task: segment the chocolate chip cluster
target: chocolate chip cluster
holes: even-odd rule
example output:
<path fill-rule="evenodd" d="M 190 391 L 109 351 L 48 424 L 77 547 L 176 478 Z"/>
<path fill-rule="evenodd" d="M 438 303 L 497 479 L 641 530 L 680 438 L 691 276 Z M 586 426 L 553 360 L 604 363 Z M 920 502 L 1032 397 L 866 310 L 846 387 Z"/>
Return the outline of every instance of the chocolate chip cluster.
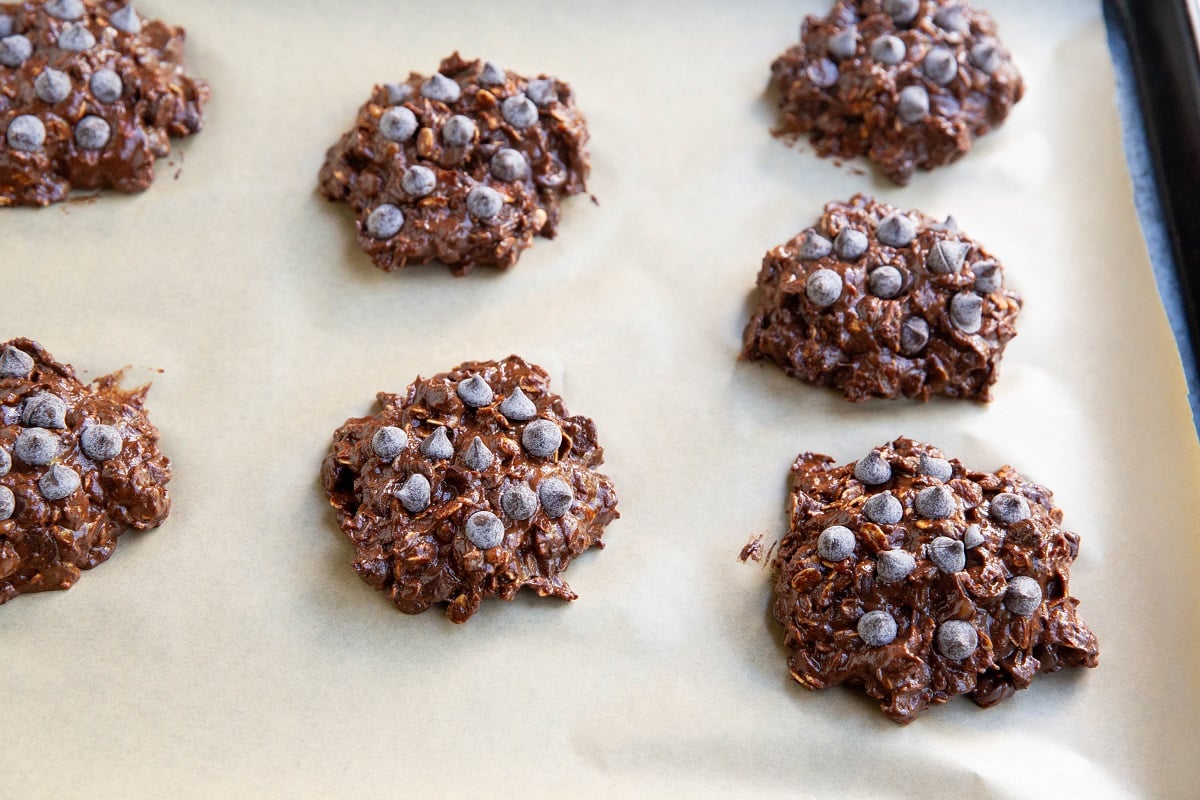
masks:
<path fill-rule="evenodd" d="M 809 135 L 819 155 L 843 158 L 866 155 L 894 182 L 906 185 L 917 168 L 930 170 L 966 155 L 975 139 L 1001 124 L 1023 93 L 1023 82 L 1009 54 L 996 38 L 995 21 L 985 12 L 975 10 L 960 0 L 839 0 L 825 18 L 807 17 L 799 41 L 772 64 L 773 81 L 779 92 L 783 135 Z"/>
<path fill-rule="evenodd" d="M 584 192 L 589 171 L 586 124 L 569 85 L 551 77 L 526 78 L 504 70 L 490 62 L 466 61 L 455 54 L 442 62 L 438 72 L 428 77 L 413 73 L 406 82 L 376 87 L 371 98 L 360 110 L 356 126 L 329 150 L 319 177 L 321 191 L 331 200 L 347 202 L 356 216 L 359 244 L 384 271 L 437 259 L 450 266 L 455 275 L 464 275 L 477 265 L 509 268 L 537 235 L 554 238 L 563 197 Z"/>
<path fill-rule="evenodd" d="M 819 689 L 843 683 L 863 688 L 895 722 L 909 722 L 929 706 L 966 693 L 980 706 L 991 706 L 1027 686 L 1037 674 L 1098 665 L 1098 646 L 1093 634 L 1075 612 L 1078 601 L 1069 594 L 1069 571 L 1078 553 L 1079 537 L 1060 528 L 1062 515 L 1048 490 L 1025 480 L 1009 466 L 992 473 L 970 471 L 932 446 L 901 438 L 848 465 L 836 466 L 830 457 L 805 452 L 793 464 L 789 531 L 781 541 L 774 564 L 777 575 L 774 614 L 784 629 L 792 676 L 808 689 Z"/>
<path fill-rule="evenodd" d="M 402 611 L 415 615 L 440 602 L 448 602 L 447 614 L 456 624 L 467 621 L 488 595 L 511 599 L 525 586 L 540 594 L 573 601 L 577 596 L 560 576 L 572 559 L 601 542 L 604 527 L 618 516 L 616 495 L 609 479 L 597 471 L 603 456 L 592 419 L 570 415 L 542 369 L 513 355 L 500 362 L 468 362 L 446 373 L 415 381 L 403 395 L 379 394 L 380 414 L 348 421 L 337 431 L 322 470 L 322 481 L 344 531 L 357 548 L 355 568 L 365 582 L 384 591 Z"/>
<path fill-rule="evenodd" d="M 158 526 L 167 516 L 171 502 L 165 486 L 171 476 L 169 461 L 157 450 L 158 433 L 142 410 L 147 387 L 125 392 L 117 386 L 119 374 L 100 378 L 88 387 L 76 379 L 71 366 L 59 363 L 36 342 L 18 338 L 0 346 L 0 605 L 20 593 L 70 588 L 81 572 L 105 561 L 116 547 L 118 537 L 129 528 L 144 529 Z"/>
<path fill-rule="evenodd" d="M 818 224 L 767 254 L 757 280 L 763 295 L 744 333 L 743 358 L 773 360 L 789 374 L 813 384 L 839 388 L 849 400 L 903 396 L 925 400 L 934 395 L 988 401 L 1005 345 L 1017 334 L 1013 325 L 1022 305 L 1019 297 L 1004 287 L 1002 266 L 982 246 L 960 233 L 952 217 L 941 223 L 917 211 L 904 211 L 858 194 L 848 203 L 830 202 Z"/>
<path fill-rule="evenodd" d="M 182 61 L 185 31 L 156 20 L 142 20 L 131 3 L 108 0 L 30 0 L 15 4 L 0 4 L 0 100 L 0 207 L 18 205 L 43 206 L 66 199 L 71 189 L 114 189 L 124 192 L 142 191 L 152 183 L 154 160 L 170 154 L 170 137 L 188 136 L 202 128 L 202 105 L 210 98 L 207 84 L 184 75 Z"/>

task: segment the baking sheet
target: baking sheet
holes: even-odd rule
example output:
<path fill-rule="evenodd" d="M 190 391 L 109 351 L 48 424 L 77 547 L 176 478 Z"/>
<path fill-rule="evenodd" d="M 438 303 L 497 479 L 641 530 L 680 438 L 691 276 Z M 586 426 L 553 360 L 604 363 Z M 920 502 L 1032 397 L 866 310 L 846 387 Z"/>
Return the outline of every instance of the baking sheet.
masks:
<path fill-rule="evenodd" d="M 145 0 L 138 8 L 188 27 L 190 65 L 215 87 L 206 132 L 179 147 L 147 194 L 0 215 L 4 285 L 0 338 L 28 334 L 93 377 L 131 363 L 131 380 L 154 380 L 149 406 L 175 468 L 173 515 L 158 532 L 125 535 L 114 557 L 68 591 L 23 597 L 0 609 L 0 660 L 7 725 L 0 788 L 4 797 L 359 797 L 499 795 L 867 796 L 871 797 L 1188 796 L 1200 778 L 1196 760 L 1198 596 L 1188 564 L 1197 556 L 1200 454 L 1190 430 L 1182 374 L 1156 294 L 1130 195 L 1098 2 L 987 0 L 1028 81 L 1028 94 L 1006 125 L 961 162 L 900 189 L 772 139 L 773 107 L 763 95 L 771 59 L 794 40 L 802 14 L 828 8 L 824 0 L 739 2 L 266 2 Z M 734 558 L 750 534 L 782 532 L 788 464 L 801 449 L 829 453 L 844 462 L 900 434 L 930 440 L 975 468 L 1012 464 L 1053 489 L 1083 544 L 1072 585 L 1102 645 L 1100 669 L 1048 677 L 986 713 L 961 698 L 901 729 L 853 691 L 808 692 L 792 681 L 769 609 L 769 575 Z M 545 365 L 572 411 L 596 418 L 624 516 L 607 530 L 608 549 L 580 558 L 565 575 L 582 598 L 571 605 L 533 597 L 490 603 L 464 627 L 435 612 L 407 618 L 357 578 L 316 476 L 331 433 L 346 417 L 371 412 L 373 395 L 470 360 L 516 352 Z M 558 240 L 539 242 L 510 273 L 454 279 L 440 266 L 384 275 L 355 246 L 348 212 L 315 194 L 316 169 L 374 83 L 432 68 L 456 47 L 526 72 L 553 71 L 573 83 L 592 126 L 595 197 L 569 201 Z M 957 220 L 1001 257 L 1027 303 L 990 407 L 951 402 L 850 404 L 763 365 L 735 362 L 761 254 L 815 221 L 824 202 L 860 191 Z"/>

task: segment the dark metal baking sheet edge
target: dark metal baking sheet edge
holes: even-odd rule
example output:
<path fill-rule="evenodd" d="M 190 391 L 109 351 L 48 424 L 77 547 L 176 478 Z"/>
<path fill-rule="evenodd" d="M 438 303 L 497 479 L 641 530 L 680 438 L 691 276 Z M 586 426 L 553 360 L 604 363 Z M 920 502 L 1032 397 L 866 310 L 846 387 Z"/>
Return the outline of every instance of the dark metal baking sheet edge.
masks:
<path fill-rule="evenodd" d="M 1199 13 L 1195 0 L 1103 0 L 1109 46 L 1116 76 L 1118 109 L 1122 123 L 1124 147 L 1134 187 L 1135 202 L 1153 266 L 1159 293 L 1176 339 L 1189 389 L 1189 400 L 1198 436 L 1200 432 L 1200 211 L 1200 44 L 1197 40 Z"/>

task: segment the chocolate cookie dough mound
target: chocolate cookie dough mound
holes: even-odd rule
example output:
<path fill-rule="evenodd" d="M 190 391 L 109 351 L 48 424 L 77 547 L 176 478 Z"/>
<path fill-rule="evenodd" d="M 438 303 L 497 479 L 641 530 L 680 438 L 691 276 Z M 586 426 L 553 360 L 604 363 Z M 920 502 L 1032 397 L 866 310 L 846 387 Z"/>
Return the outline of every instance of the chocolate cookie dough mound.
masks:
<path fill-rule="evenodd" d="M 127 392 L 119 388 L 120 373 L 98 379 L 88 386 L 78 381 L 71 366 L 59 363 L 35 341 L 16 339 L 0 346 L 0 605 L 21 593 L 70 588 L 83 570 L 97 566 L 111 555 L 121 534 L 130 528 L 156 528 L 167 516 L 171 500 L 165 486 L 172 476 L 168 460 L 157 449 L 158 431 L 147 419 L 143 405 L 148 386 Z"/>
<path fill-rule="evenodd" d="M 207 84 L 184 75 L 182 62 L 185 32 L 156 20 L 143 20 L 125 0 L 32 0 L 15 4 L 0 3 L 0 159 L 0 207 L 18 205 L 43 206 L 66 199 L 71 189 L 115 189 L 122 192 L 141 192 L 152 183 L 154 160 L 170 154 L 170 137 L 188 136 L 202 128 L 201 107 L 210 94 Z"/>
<path fill-rule="evenodd" d="M 917 168 L 930 170 L 958 159 L 969 151 L 975 139 L 1001 124 L 1023 93 L 1023 82 L 1006 49 L 996 40 L 996 26 L 990 16 L 957 0 L 839 0 L 826 18 L 808 17 L 802 26 L 801 40 L 772 64 L 773 80 L 780 94 L 782 136 L 810 135 L 818 155 L 847 158 L 866 154 L 894 182 L 906 185 Z"/>
<path fill-rule="evenodd" d="M 465 61 L 456 54 L 442 61 L 438 73 L 427 77 L 413 73 L 405 83 L 379 86 L 359 112 L 357 125 L 330 149 L 320 173 L 320 189 L 328 199 L 348 203 L 356 217 L 359 243 L 380 268 L 388 271 L 436 259 L 450 266 L 455 275 L 464 275 L 478 264 L 508 269 L 537 236 L 555 237 L 563 197 L 585 191 L 589 165 L 585 146 L 588 136 L 583 115 L 577 110 L 571 86 L 552 77 L 529 79 L 480 61 Z"/>
<path fill-rule="evenodd" d="M 1078 536 L 1061 530 L 1062 512 L 1053 505 L 1051 491 L 1027 481 L 1009 466 L 992 473 L 971 471 L 931 446 L 902 438 L 840 468 L 829 457 L 805 452 L 793 464 L 789 533 L 781 540 L 776 560 L 775 616 L 784 629 L 792 677 L 811 690 L 842 684 L 862 687 L 895 722 L 909 722 L 927 707 L 963 693 L 985 708 L 1028 686 L 1037 673 L 1055 672 L 1065 667 L 1095 667 L 1098 662 L 1098 641 L 1076 613 L 1077 600 L 1069 594 L 1069 572 L 1079 550 Z"/>
<path fill-rule="evenodd" d="M 561 398 L 550 391 L 549 378 L 543 369 L 512 356 L 499 362 L 471 362 L 429 379 L 418 378 L 403 395 L 379 393 L 380 414 L 348 421 L 337 432 L 322 471 L 323 484 L 344 530 L 358 551 L 354 566 L 365 582 L 385 592 L 404 613 L 418 614 L 438 602 L 449 601 L 447 616 L 456 623 L 466 622 L 487 595 L 511 600 L 522 587 L 529 586 L 540 595 L 572 600 L 577 596 L 560 576 L 572 560 L 591 547 L 601 548 L 604 527 L 618 516 L 614 489 L 608 478 L 596 471 L 603 457 L 591 418 L 569 415 Z"/>
<path fill-rule="evenodd" d="M 757 279 L 762 298 L 745 331 L 742 358 L 773 360 L 789 374 L 812 384 L 840 388 L 847 399 L 910 397 L 925 400 L 934 395 L 988 401 L 1005 345 L 1016 335 L 1014 324 L 1022 304 L 1018 296 L 1003 287 L 1003 268 L 982 246 L 960 233 L 951 217 L 941 224 L 920 212 L 900 210 L 859 194 L 848 203 L 831 202 L 817 225 L 767 254 Z"/>

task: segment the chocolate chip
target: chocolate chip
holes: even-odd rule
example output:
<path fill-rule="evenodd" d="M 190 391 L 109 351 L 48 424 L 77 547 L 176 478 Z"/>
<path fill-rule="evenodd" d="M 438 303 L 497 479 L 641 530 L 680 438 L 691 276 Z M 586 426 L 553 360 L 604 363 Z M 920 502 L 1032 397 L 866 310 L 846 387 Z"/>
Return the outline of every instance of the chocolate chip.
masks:
<path fill-rule="evenodd" d="M 829 240 L 810 228 L 804 232 L 799 248 L 799 258 L 807 260 L 818 259 L 829 255 L 833 246 Z"/>
<path fill-rule="evenodd" d="M 108 143 L 111 137 L 111 129 L 109 123 L 98 116 L 91 115 L 85 117 L 76 124 L 74 139 L 81 149 L 96 151 L 103 149 Z"/>
<path fill-rule="evenodd" d="M 29 377 L 34 367 L 34 360 L 29 354 L 13 346 L 6 346 L 0 356 L 0 378 L 25 378 Z"/>
<path fill-rule="evenodd" d="M 935 274 L 950 274 L 957 273 L 962 267 L 966 254 L 969 250 L 969 244 L 952 240 L 943 240 L 934 244 L 930 251 L 925 263 L 926 269 Z"/>
<path fill-rule="evenodd" d="M 34 82 L 35 93 L 39 99 L 49 104 L 56 104 L 67 98 L 71 90 L 71 84 L 69 76 L 64 72 L 50 68 L 45 68 L 37 77 Z"/>
<path fill-rule="evenodd" d="M 465 146 L 473 140 L 476 130 L 476 125 L 470 118 L 463 115 L 454 115 L 447 120 L 442 129 L 442 139 L 445 144 L 452 147 L 460 147 Z"/>
<path fill-rule="evenodd" d="M 934 13 L 933 20 L 936 25 L 944 30 L 955 33 L 969 33 L 970 25 L 961 6 L 952 5 L 940 8 Z"/>
<path fill-rule="evenodd" d="M 888 462 L 882 457 L 878 451 L 871 451 L 868 455 L 857 462 L 853 472 L 854 477 L 865 485 L 871 486 L 885 483 L 892 478 L 892 470 Z"/>
<path fill-rule="evenodd" d="M 869 50 L 873 59 L 887 66 L 895 66 L 901 63 L 905 58 L 907 51 L 905 44 L 900 38 L 890 35 L 884 35 L 874 40 L 871 44 Z"/>
<path fill-rule="evenodd" d="M 431 487 L 428 479 L 423 474 L 415 473 L 410 476 L 396 493 L 397 498 L 405 509 L 411 513 L 418 513 L 429 507 L 431 500 Z"/>
<path fill-rule="evenodd" d="M 908 246 L 917 235 L 917 226 L 909 217 L 898 212 L 893 212 L 884 217 L 879 223 L 876 230 L 876 236 L 882 244 L 897 248 L 903 248 Z"/>
<path fill-rule="evenodd" d="M 468 540 L 476 547 L 482 550 L 492 549 L 500 545 L 504 539 L 505 527 L 499 518 L 490 512 L 480 511 L 472 515 L 467 521 L 465 527 L 465 533 Z"/>
<path fill-rule="evenodd" d="M 982 315 L 983 299 L 973 292 L 960 292 L 951 298 L 949 315 L 952 324 L 961 331 L 968 334 L 973 334 L 980 330 L 982 323 Z"/>
<path fill-rule="evenodd" d="M 901 291 L 903 284 L 903 277 L 898 269 L 889 265 L 885 265 L 873 270 L 869 276 L 869 290 L 871 294 L 884 299 L 890 299 L 896 297 Z"/>
<path fill-rule="evenodd" d="M 843 289 L 843 281 L 841 276 L 833 270 L 823 268 L 815 271 L 807 278 L 805 291 L 808 299 L 817 306 L 826 307 L 833 305 L 841 296 Z"/>
<path fill-rule="evenodd" d="M 913 317 L 902 322 L 900 338 L 902 354 L 912 356 L 917 354 L 928 344 L 930 337 L 930 330 L 928 324 L 923 318 Z"/>
<path fill-rule="evenodd" d="M 13 68 L 18 68 L 32 55 L 33 49 L 31 41 L 23 35 L 18 34 L 0 38 L 0 64 Z"/>
<path fill-rule="evenodd" d="M 101 69 L 93 74 L 89 84 L 93 95 L 100 103 L 109 104 L 115 102 L 120 98 L 123 92 L 123 83 L 119 75 L 111 69 Z"/>
<path fill-rule="evenodd" d="M 472 408 L 478 408 L 486 406 L 493 402 L 494 396 L 492 388 L 479 375 L 475 374 L 459 382 L 456 389 L 457 394 L 464 404 Z"/>
<path fill-rule="evenodd" d="M 21 416 L 21 424 L 27 427 L 37 428 L 62 429 L 66 427 L 65 417 L 67 412 L 66 403 L 60 398 L 45 391 L 29 397 L 25 400 Z"/>
<path fill-rule="evenodd" d="M 537 510 L 538 506 L 537 496 L 525 483 L 513 485 L 506 489 L 501 496 L 501 505 L 506 515 L 515 520 L 526 520 L 532 517 Z"/>
<path fill-rule="evenodd" d="M 75 493 L 81 486 L 80 476 L 73 470 L 60 464 L 55 464 L 38 480 L 38 489 L 47 500 L 55 501 L 63 499 Z"/>
<path fill-rule="evenodd" d="M 945 536 L 938 536 L 928 545 L 927 554 L 930 560 L 944 573 L 951 574 L 964 570 L 966 561 L 963 543 Z"/>
<path fill-rule="evenodd" d="M 929 80 L 939 86 L 944 86 L 950 83 L 957 74 L 958 65 L 955 54 L 948 48 L 939 46 L 929 49 L 922 63 L 922 71 Z"/>
<path fill-rule="evenodd" d="M 916 564 L 914 556 L 906 550 L 895 549 L 880 552 L 877 558 L 875 574 L 877 579 L 883 583 L 892 583 L 902 580 L 910 575 L 915 568 Z"/>
<path fill-rule="evenodd" d="M 974 291 L 984 294 L 989 294 L 1000 289 L 1002 284 L 1002 276 L 999 265 L 993 261 L 982 261 L 971 265 L 971 270 L 975 274 Z"/>
<path fill-rule="evenodd" d="M 515 94 L 505 99 L 501 104 L 501 113 L 504 119 L 516 129 L 521 130 L 528 128 L 537 123 L 539 117 L 537 108 L 524 94 Z"/>
<path fill-rule="evenodd" d="M 503 148 L 495 153 L 490 162 L 490 169 L 492 176 L 501 181 L 510 182 L 524 179 L 529 173 L 528 163 L 521 152 L 510 148 Z"/>
<path fill-rule="evenodd" d="M 556 85 L 554 79 L 537 79 L 529 81 L 525 94 L 536 106 L 543 108 L 558 100 Z"/>
<path fill-rule="evenodd" d="M 946 486 L 932 486 L 919 491 L 914 500 L 914 508 L 920 517 L 935 520 L 945 519 L 954 515 L 957 509 L 957 505 L 953 493 Z"/>
<path fill-rule="evenodd" d="M 493 62 L 488 61 L 484 65 L 479 76 L 479 81 L 481 85 L 488 86 L 498 86 L 503 85 L 507 79 L 506 72 Z"/>
<path fill-rule="evenodd" d="M 386 83 L 384 87 L 387 93 L 388 101 L 390 105 L 397 105 L 409 101 L 412 97 L 414 89 L 409 85 L 400 83 Z"/>
<path fill-rule="evenodd" d="M 482 471 L 490 467 L 494 460 L 494 455 L 484 444 L 482 440 L 479 436 L 475 436 L 464 455 L 462 460 L 467 467 L 475 471 Z"/>
<path fill-rule="evenodd" d="M 484 220 L 494 218 L 502 211 L 504 203 L 503 197 L 495 190 L 487 186 L 480 185 L 473 188 L 468 194 L 466 201 L 467 209 L 473 217 Z"/>
<path fill-rule="evenodd" d="M 439 73 L 435 73 L 421 85 L 421 93 L 424 98 L 448 104 L 456 102 L 461 98 L 461 89 L 457 82 Z"/>
<path fill-rule="evenodd" d="M 856 26 L 850 26 L 834 33 L 827 41 L 827 49 L 830 55 L 839 60 L 852 58 L 856 54 L 858 37 Z"/>
<path fill-rule="evenodd" d="M 538 485 L 538 497 L 542 507 L 550 518 L 558 518 L 566 514 L 574 500 L 574 495 L 571 488 L 565 481 L 558 477 L 551 477 L 541 481 Z"/>
<path fill-rule="evenodd" d="M 9 519 L 15 511 L 15 497 L 11 489 L 5 486 L 0 486 L 0 521 Z"/>
<path fill-rule="evenodd" d="M 83 25 L 79 23 L 73 23 L 66 26 L 58 35 L 57 46 L 61 49 L 73 52 L 83 52 L 93 47 L 96 42 L 94 35 Z"/>
<path fill-rule="evenodd" d="M 887 612 L 880 610 L 866 612 L 859 620 L 857 626 L 857 631 L 861 640 L 867 645 L 873 647 L 880 647 L 891 643 L 897 635 L 897 626 L 893 617 Z"/>
<path fill-rule="evenodd" d="M 930 109 L 930 103 L 928 94 L 924 88 L 918 85 L 911 85 L 906 87 L 899 93 L 897 111 L 898 115 L 903 122 L 910 124 L 918 122 L 928 114 Z"/>
<path fill-rule="evenodd" d="M 950 620 L 941 624 L 938 628 L 935 636 L 937 649 L 942 656 L 948 659 L 958 661 L 964 660 L 974 653 L 978 646 L 978 635 L 973 625 L 968 622 L 960 620 Z"/>
<path fill-rule="evenodd" d="M 923 453 L 919 456 L 919 463 L 918 470 L 919 474 L 928 476 L 940 481 L 948 481 L 954 472 L 949 460 L 933 457 Z"/>
<path fill-rule="evenodd" d="M 402 213 L 396 206 L 389 204 L 383 204 L 374 209 L 368 217 L 365 226 L 369 235 L 377 239 L 387 239 L 396 235 L 402 227 L 405 221 Z"/>
<path fill-rule="evenodd" d="M 125 33 L 136 35 L 141 32 L 141 22 L 135 11 L 133 4 L 130 3 L 112 14 L 109 21 L 113 27 Z"/>
<path fill-rule="evenodd" d="M 393 460 L 405 450 L 408 444 L 408 437 L 403 429 L 393 426 L 385 426 L 378 429 L 372 438 L 371 445 L 375 455 L 384 460 L 389 462 Z"/>
<path fill-rule="evenodd" d="M 562 431 L 555 423 L 544 419 L 538 419 L 528 424 L 522 434 L 522 443 L 526 450 L 532 455 L 540 457 L 549 457 L 557 452 L 562 442 Z"/>
<path fill-rule="evenodd" d="M 990 502 L 990 515 L 994 520 L 1003 524 L 1011 524 L 1028 519 L 1031 513 L 1027 500 L 1019 495 L 1007 492 L 998 494 Z"/>
<path fill-rule="evenodd" d="M 86 456 L 94 461 L 99 462 L 110 460 L 119 455 L 123 447 L 123 439 L 121 434 L 115 427 L 102 424 L 90 425 L 83 431 L 80 437 L 80 448 Z"/>
<path fill-rule="evenodd" d="M 959 233 L 959 227 L 956 220 L 952 215 L 948 215 L 943 222 L 937 223 L 930 226 L 930 230 L 942 231 L 956 235 Z"/>
<path fill-rule="evenodd" d="M 813 84 L 820 88 L 830 88 L 836 84 L 839 76 L 838 66 L 828 58 L 821 58 L 810 63 L 806 69 L 806 73 Z"/>
<path fill-rule="evenodd" d="M 988 75 L 992 73 L 1000 66 L 1002 58 L 997 44 L 989 39 L 975 44 L 971 49 L 969 58 L 972 64 Z"/>
<path fill-rule="evenodd" d="M 526 421 L 534 418 L 537 414 L 537 408 L 518 386 L 500 405 L 499 409 L 502 415 L 512 421 Z"/>
<path fill-rule="evenodd" d="M 863 232 L 852 228 L 843 228 L 834 240 L 834 250 L 840 258 L 849 261 L 853 261 L 865 254 L 869 246 L 868 238 Z"/>
<path fill-rule="evenodd" d="M 453 457 L 454 449 L 448 437 L 446 427 L 440 426 L 431 434 L 424 439 L 419 447 L 419 451 L 430 460 L 447 460 Z"/>
<path fill-rule="evenodd" d="M 398 142 L 404 142 L 410 139 L 416 132 L 419 126 L 415 114 L 408 108 L 401 106 L 394 106 L 383 113 L 380 118 L 379 125 L 379 132 L 387 139 Z"/>
<path fill-rule="evenodd" d="M 59 19 L 71 21 L 80 19 L 85 14 L 85 9 L 81 0 L 48 0 L 44 7 L 46 13 Z"/>
<path fill-rule="evenodd" d="M 888 491 L 871 497 L 863 505 L 863 513 L 870 520 L 880 525 L 898 524 L 903 518 L 903 508 L 900 502 Z"/>
<path fill-rule="evenodd" d="M 435 190 L 437 182 L 436 174 L 430 168 L 419 165 L 408 167 L 401 178 L 401 187 L 404 192 L 412 197 L 417 198 L 427 196 Z"/>
<path fill-rule="evenodd" d="M 825 528 L 818 537 L 817 544 L 817 552 L 821 559 L 831 562 L 841 561 L 849 557 L 854 551 L 856 544 L 856 537 L 847 527 L 838 525 Z"/>
<path fill-rule="evenodd" d="M 884 11 L 897 23 L 908 23 L 915 19 L 919 11 L 920 5 L 919 0 L 884 0 L 883 5 Z"/>
<path fill-rule="evenodd" d="M 9 146 L 14 150 L 26 152 L 32 152 L 41 149 L 45 141 L 46 131 L 43 123 L 38 117 L 31 115 L 22 115 L 16 117 L 9 123 L 6 135 Z"/>
<path fill-rule="evenodd" d="M 1028 617 L 1035 613 L 1042 602 L 1043 596 L 1042 589 L 1036 580 L 1027 576 L 1017 576 L 1010 579 L 1004 600 L 1005 607 L 1015 615 Z"/>
<path fill-rule="evenodd" d="M 963 538 L 963 543 L 966 549 L 972 549 L 983 544 L 985 540 L 979 524 L 972 524 L 964 531 Z"/>
<path fill-rule="evenodd" d="M 58 437 L 49 431 L 41 428 L 31 428 L 22 431 L 17 437 L 13 446 L 13 455 L 23 463 L 33 466 L 40 466 L 48 464 L 57 457 L 60 444 Z"/>
<path fill-rule="evenodd" d="M 0 449 L 0 477 L 8 474 L 11 469 L 12 464 L 11 457 L 7 451 Z"/>

